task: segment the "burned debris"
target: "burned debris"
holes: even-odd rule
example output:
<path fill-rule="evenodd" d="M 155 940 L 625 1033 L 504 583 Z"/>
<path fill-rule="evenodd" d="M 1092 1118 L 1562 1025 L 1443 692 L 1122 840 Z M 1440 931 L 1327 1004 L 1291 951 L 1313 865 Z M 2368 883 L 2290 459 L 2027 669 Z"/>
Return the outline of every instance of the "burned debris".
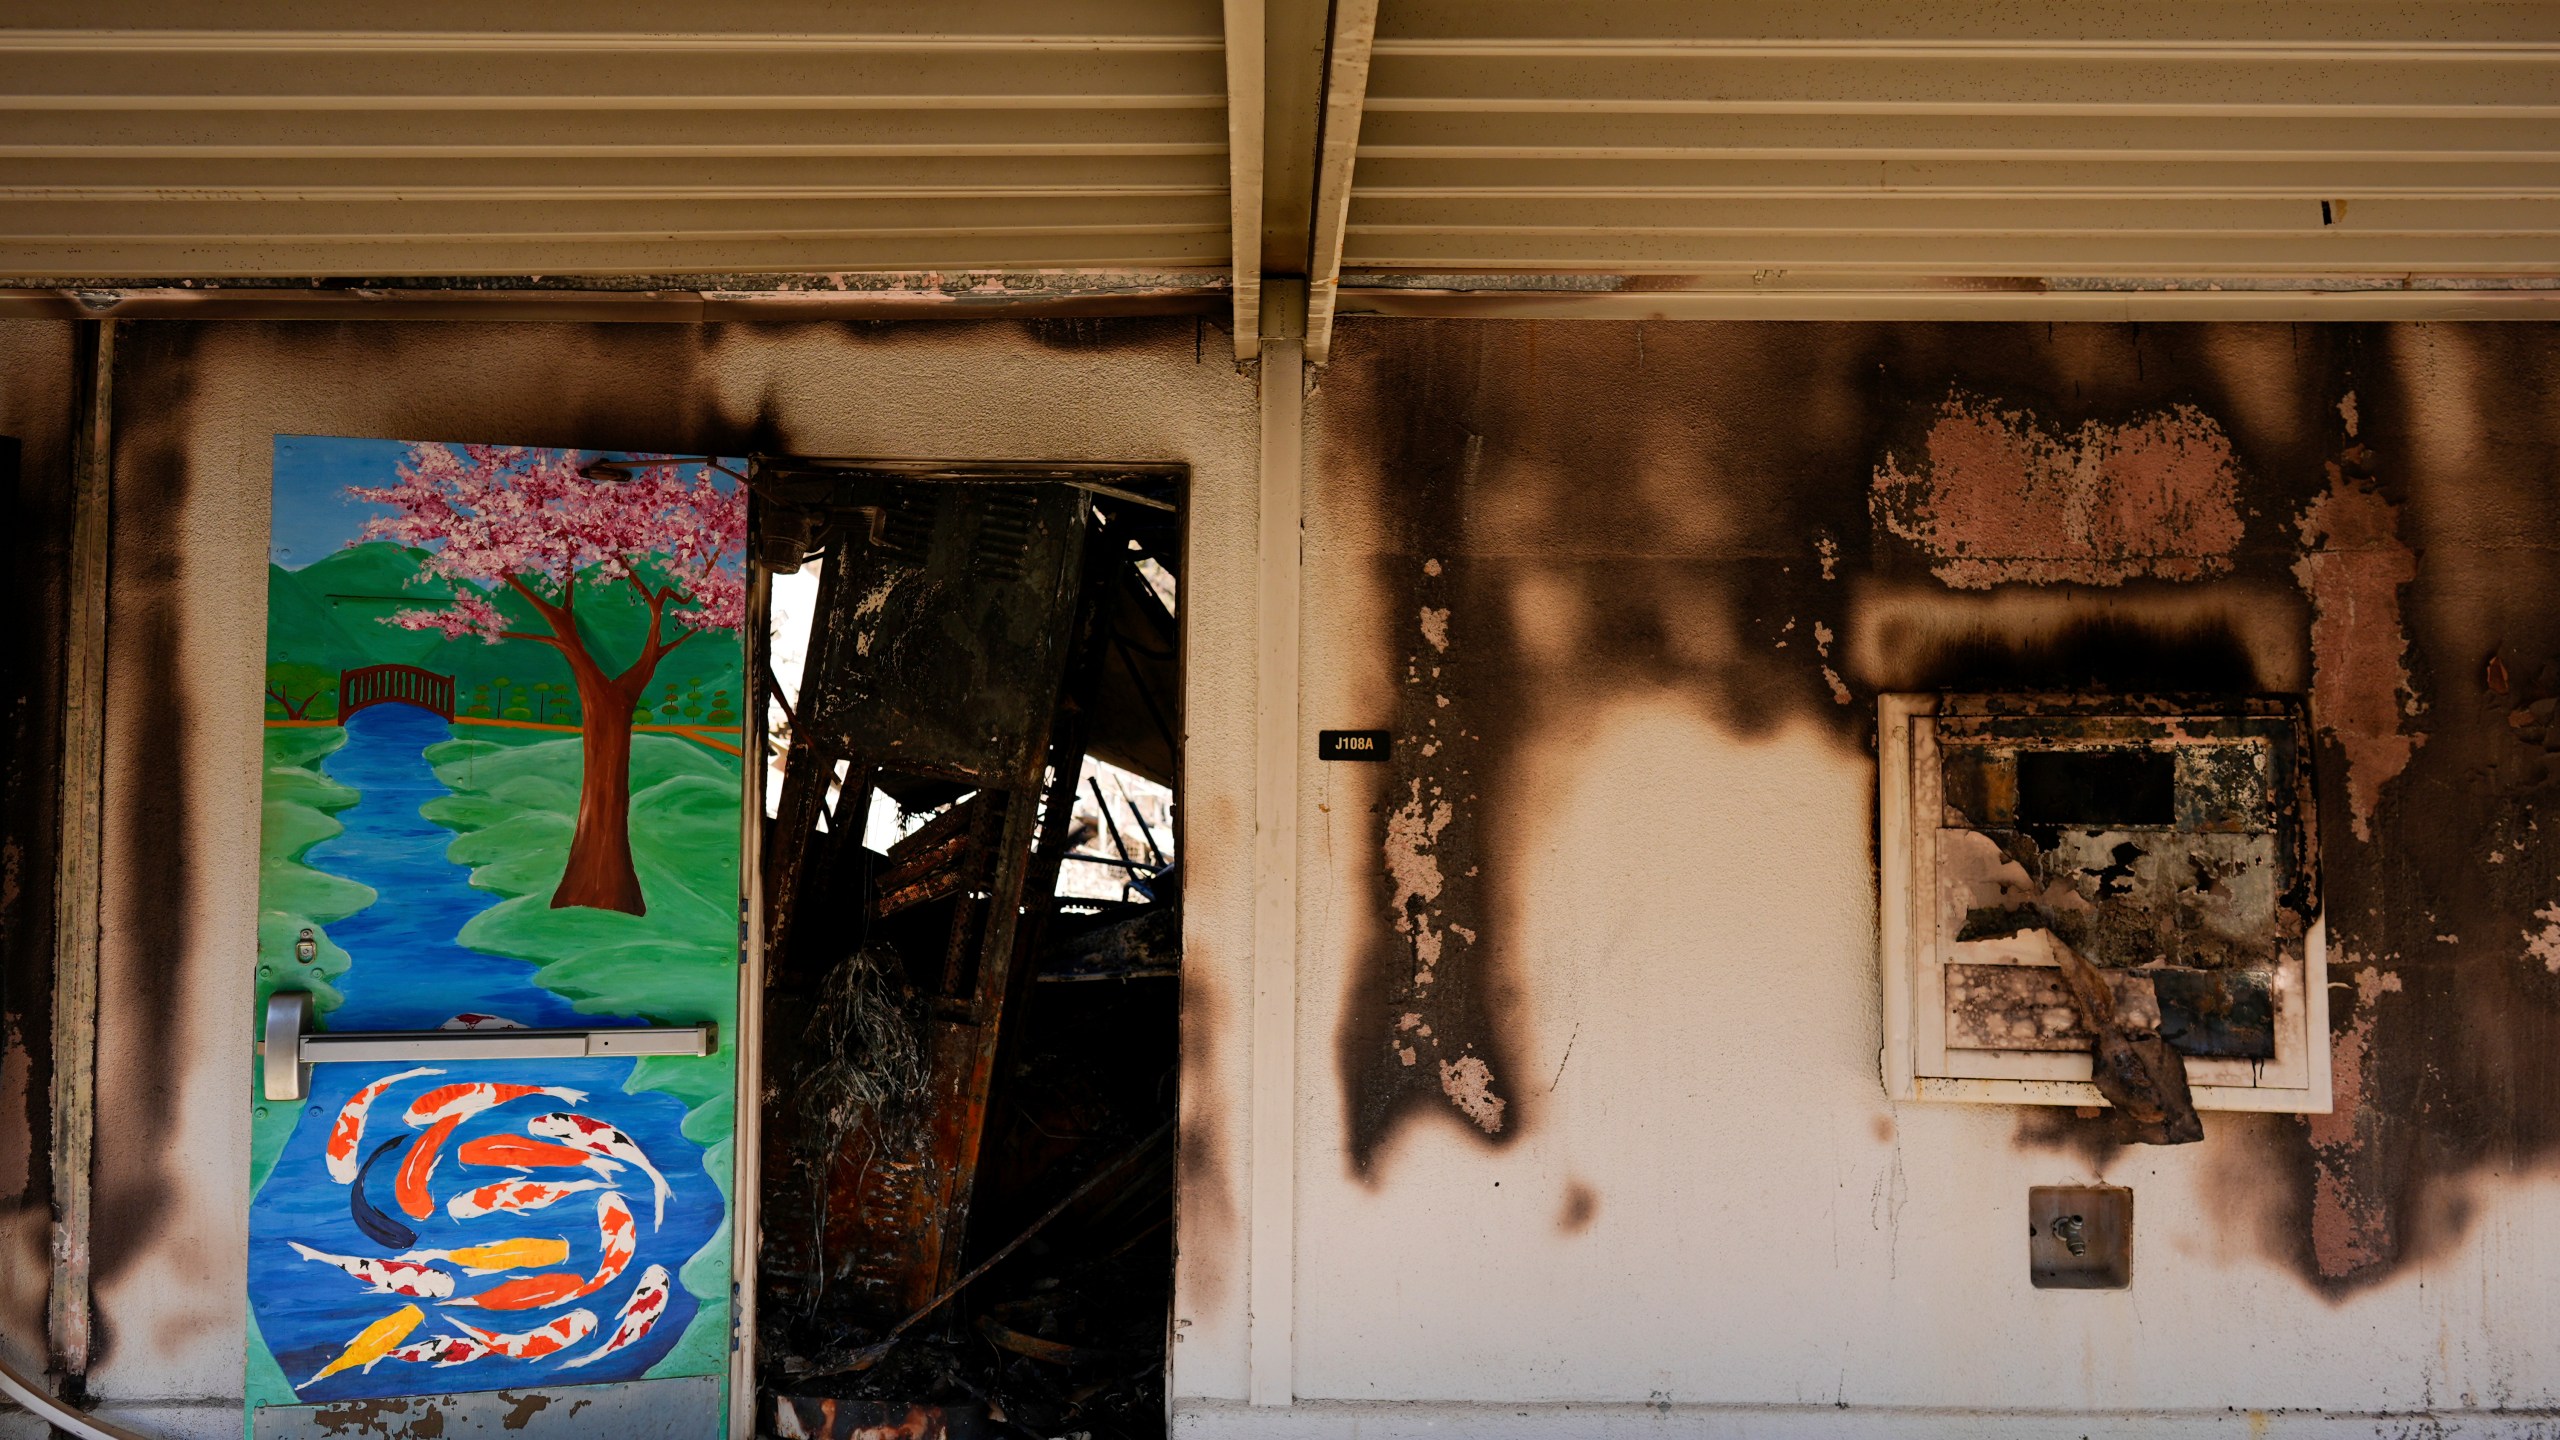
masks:
<path fill-rule="evenodd" d="M 2275 1100 L 2325 1108 L 2325 1084 L 2311 1051 L 2320 948 L 2306 737 L 2299 702 L 2278 698 L 1985 695 L 1924 696 L 1912 729 L 1912 855 L 1918 953 L 1911 1055 L 1918 1076 L 2011 1085 L 2002 1098 L 2063 1102 L 2074 1091 L 2032 1088 L 2060 1081 L 2095 1087 L 2124 1141 L 2172 1145 L 2202 1138 L 2198 1107 Z"/>
<path fill-rule="evenodd" d="M 769 673 L 777 777 L 762 855 L 767 971 L 760 1319 L 765 1414 L 779 1433 L 1161 1434 L 1163 1345 L 1169 1306 L 1180 891 L 1173 813 L 1179 682 L 1177 467 L 969 466 L 777 459 L 758 463 L 757 551 L 772 571 L 817 570 L 799 683 Z"/>

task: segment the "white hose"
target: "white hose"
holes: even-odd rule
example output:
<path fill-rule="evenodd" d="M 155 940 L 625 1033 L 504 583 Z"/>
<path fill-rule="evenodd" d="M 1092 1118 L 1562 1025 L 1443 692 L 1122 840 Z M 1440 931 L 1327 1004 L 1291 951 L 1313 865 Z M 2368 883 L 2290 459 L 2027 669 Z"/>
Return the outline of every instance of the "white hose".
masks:
<path fill-rule="evenodd" d="M 135 1432 L 107 1423 L 55 1400 L 40 1386 L 25 1377 L 4 1359 L 0 1359 L 0 1392 L 58 1430 L 85 1440 L 149 1440 Z"/>

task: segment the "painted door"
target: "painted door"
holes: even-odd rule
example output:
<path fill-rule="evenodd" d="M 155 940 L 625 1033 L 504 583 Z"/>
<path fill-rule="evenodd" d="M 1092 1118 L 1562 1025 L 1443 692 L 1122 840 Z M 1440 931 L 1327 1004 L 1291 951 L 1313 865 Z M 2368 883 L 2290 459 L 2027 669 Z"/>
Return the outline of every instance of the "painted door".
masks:
<path fill-rule="evenodd" d="M 276 446 L 267 658 L 258 990 L 309 992 L 320 1031 L 419 1034 L 714 1024 L 710 1055 L 315 1064 L 300 1103 L 253 1100 L 246 1393 L 251 1437 L 338 1433 L 359 1412 L 384 1432 L 715 1436 L 725 1420 L 742 800 L 744 493 L 718 467 L 553 450 L 282 436 Z"/>

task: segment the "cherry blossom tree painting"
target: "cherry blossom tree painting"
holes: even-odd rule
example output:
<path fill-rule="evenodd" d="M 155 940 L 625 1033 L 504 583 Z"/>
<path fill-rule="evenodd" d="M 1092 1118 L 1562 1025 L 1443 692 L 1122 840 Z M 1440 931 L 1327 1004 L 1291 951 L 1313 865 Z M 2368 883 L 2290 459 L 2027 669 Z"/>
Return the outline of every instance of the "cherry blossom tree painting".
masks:
<path fill-rule="evenodd" d="M 706 465 L 633 460 L 628 479 L 589 478 L 582 452 L 501 446 L 417 444 L 388 487 L 349 486 L 350 498 L 389 509 L 365 523 L 359 541 L 388 541 L 426 551 L 419 579 L 450 582 L 454 596 L 387 616 L 389 625 L 493 642 L 521 641 L 552 647 L 567 661 L 581 711 L 582 783 L 566 866 L 550 906 L 647 913 L 629 837 L 633 718 L 662 662 L 699 634 L 742 627 L 745 607 L 743 488 L 720 486 Z M 581 587 L 627 586 L 647 608 L 647 629 L 634 654 L 608 656 L 579 618 Z"/>

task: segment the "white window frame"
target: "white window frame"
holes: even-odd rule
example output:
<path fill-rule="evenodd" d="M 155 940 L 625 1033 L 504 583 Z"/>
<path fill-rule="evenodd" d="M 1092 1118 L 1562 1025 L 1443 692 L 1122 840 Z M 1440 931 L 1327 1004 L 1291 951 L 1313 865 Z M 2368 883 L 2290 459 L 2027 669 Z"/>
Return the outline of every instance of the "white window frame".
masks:
<path fill-rule="evenodd" d="M 1882 1068 L 1885 1089 L 1893 1099 L 2087 1107 L 2107 1104 L 2089 1078 L 2093 1058 L 2078 1052 L 1949 1049 L 1946 1043 L 1945 967 L 1935 915 L 1941 806 L 1935 725 L 1941 698 L 1934 694 L 1884 694 L 1878 702 L 1881 893 L 1879 913 L 1884 1038 Z M 2306 927 L 2298 973 L 2290 963 L 2278 969 L 2276 1058 L 2270 1061 L 2193 1057 L 2185 1061 L 2197 1109 L 2328 1114 L 2333 1104 L 2324 917 L 2315 914 Z"/>

